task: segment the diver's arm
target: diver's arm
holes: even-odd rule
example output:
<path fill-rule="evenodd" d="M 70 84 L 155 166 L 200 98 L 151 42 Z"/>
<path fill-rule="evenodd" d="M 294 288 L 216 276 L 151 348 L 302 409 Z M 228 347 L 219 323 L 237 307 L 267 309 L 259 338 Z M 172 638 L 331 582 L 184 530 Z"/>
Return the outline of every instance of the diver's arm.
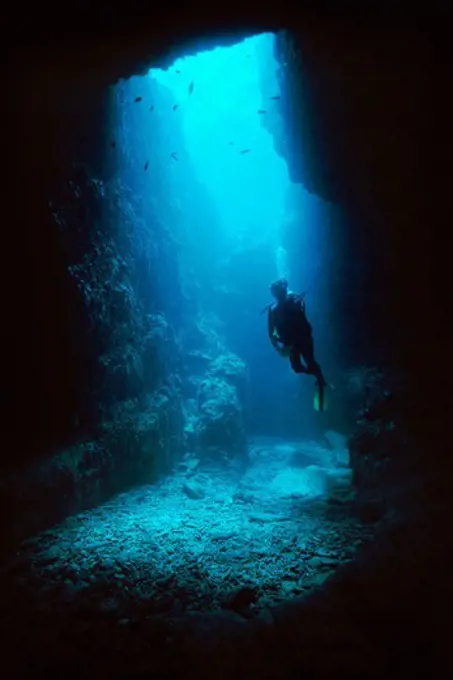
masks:
<path fill-rule="evenodd" d="M 269 338 L 273 346 L 276 347 L 277 343 L 277 341 L 274 335 L 275 325 L 273 312 L 272 307 L 269 307 L 268 314 L 268 332 Z"/>

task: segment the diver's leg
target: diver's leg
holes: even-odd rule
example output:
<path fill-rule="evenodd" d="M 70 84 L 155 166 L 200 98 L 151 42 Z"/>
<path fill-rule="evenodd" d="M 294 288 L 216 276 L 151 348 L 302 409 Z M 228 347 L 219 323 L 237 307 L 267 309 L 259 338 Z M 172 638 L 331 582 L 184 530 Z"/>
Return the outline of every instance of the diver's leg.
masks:
<path fill-rule="evenodd" d="M 308 373 L 307 368 L 302 364 L 301 357 L 301 351 L 299 347 L 293 345 L 290 355 L 290 361 L 292 369 L 295 373 Z"/>
<path fill-rule="evenodd" d="M 308 373 L 314 375 L 317 381 L 320 386 L 324 386 L 327 384 L 323 375 L 322 370 L 319 364 L 315 359 L 314 354 L 314 347 L 313 338 L 311 334 L 305 338 L 300 350 L 304 360 L 307 365 Z"/>

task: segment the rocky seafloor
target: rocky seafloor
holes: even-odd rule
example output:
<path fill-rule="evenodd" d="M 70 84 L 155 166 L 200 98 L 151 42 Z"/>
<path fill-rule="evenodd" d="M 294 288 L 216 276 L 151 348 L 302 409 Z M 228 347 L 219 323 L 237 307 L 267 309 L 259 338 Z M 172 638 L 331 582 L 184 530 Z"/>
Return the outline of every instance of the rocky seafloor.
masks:
<path fill-rule="evenodd" d="M 125 678 L 135 673 L 175 673 L 186 666 L 185 651 L 196 629 L 203 645 L 203 638 L 219 628 L 228 635 L 251 621 L 272 626 L 274 608 L 293 597 L 309 593 L 335 571 L 338 565 L 352 559 L 358 548 L 373 537 L 373 525 L 362 525 L 352 512 L 352 496 L 345 450 L 325 444 L 257 439 L 251 442 L 248 463 L 215 463 L 187 454 L 175 474 L 152 486 L 142 486 L 116 496 L 104 505 L 77 515 L 23 543 L 15 555 L 2 565 L 2 637 L 11 678 L 44 672 L 73 672 L 83 678 L 102 669 Z"/>

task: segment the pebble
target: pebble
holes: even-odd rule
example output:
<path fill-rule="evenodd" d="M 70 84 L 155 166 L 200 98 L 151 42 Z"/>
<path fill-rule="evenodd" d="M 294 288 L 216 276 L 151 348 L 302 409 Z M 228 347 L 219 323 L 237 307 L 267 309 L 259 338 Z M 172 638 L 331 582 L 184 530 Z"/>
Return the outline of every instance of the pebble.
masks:
<path fill-rule="evenodd" d="M 186 481 L 183 485 L 183 490 L 186 495 L 190 498 L 194 500 L 199 500 L 204 498 L 205 494 L 204 489 L 200 485 L 195 482 L 190 482 Z"/>
<path fill-rule="evenodd" d="M 310 579 L 310 585 L 318 586 L 322 585 L 325 581 L 330 575 L 330 573 L 319 573 L 315 575 Z"/>
<path fill-rule="evenodd" d="M 210 535 L 211 540 L 216 541 L 225 541 L 235 536 L 235 531 L 225 532 L 218 531 L 220 532 L 212 532 Z"/>
<path fill-rule="evenodd" d="M 288 580 L 283 580 L 281 584 L 281 587 L 283 591 L 287 594 L 293 591 L 297 585 L 294 581 Z"/>

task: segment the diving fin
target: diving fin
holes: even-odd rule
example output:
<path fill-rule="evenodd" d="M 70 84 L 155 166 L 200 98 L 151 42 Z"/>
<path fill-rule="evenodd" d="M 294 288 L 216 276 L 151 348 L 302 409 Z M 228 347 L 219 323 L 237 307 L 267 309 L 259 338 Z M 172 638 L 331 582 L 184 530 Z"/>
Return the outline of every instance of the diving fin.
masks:
<path fill-rule="evenodd" d="M 327 385 L 319 385 L 317 382 L 315 386 L 315 391 L 313 401 L 313 405 L 315 410 L 319 412 L 323 412 L 327 410 L 328 405 L 327 394 Z"/>

